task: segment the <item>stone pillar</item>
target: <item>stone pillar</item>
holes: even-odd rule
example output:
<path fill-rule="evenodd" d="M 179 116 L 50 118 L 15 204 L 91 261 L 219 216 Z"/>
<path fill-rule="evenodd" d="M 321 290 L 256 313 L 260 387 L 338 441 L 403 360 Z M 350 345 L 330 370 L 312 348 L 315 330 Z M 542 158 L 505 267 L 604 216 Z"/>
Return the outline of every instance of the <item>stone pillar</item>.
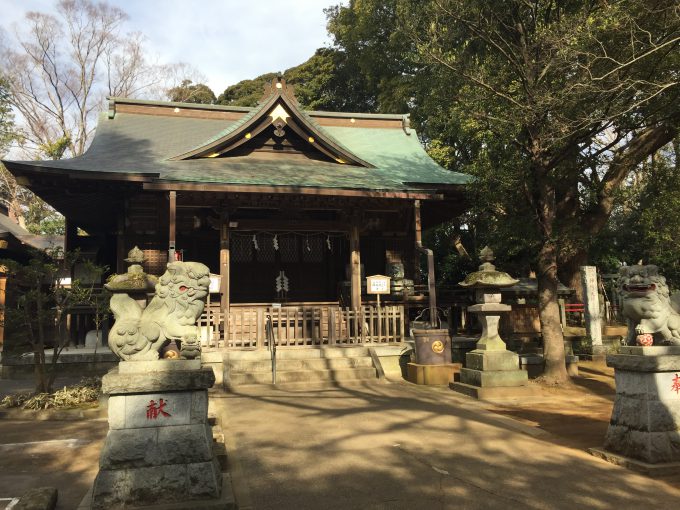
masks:
<path fill-rule="evenodd" d="M 587 336 L 591 339 L 590 353 L 594 356 L 603 356 L 605 351 L 602 340 L 602 324 L 598 293 L 597 271 L 595 266 L 582 266 L 580 271 L 583 290 L 586 327 Z"/>
<path fill-rule="evenodd" d="M 200 360 L 160 360 L 156 361 L 123 361 L 103 378 L 102 391 L 109 395 L 109 431 L 100 458 L 100 469 L 93 486 L 91 509 L 112 509 L 142 506 L 146 508 L 167 508 L 168 504 L 191 503 L 185 508 L 225 508 L 222 474 L 213 452 L 212 431 L 207 419 L 208 399 L 207 389 L 214 384 L 215 378 L 212 369 L 201 367 Z"/>
<path fill-rule="evenodd" d="M 607 365 L 615 368 L 616 396 L 610 422 L 605 438 L 603 449 L 590 449 L 591 453 L 613 463 L 650 474 L 675 474 L 680 467 L 680 346 L 625 346 L 620 348 L 620 354 L 607 356 Z"/>

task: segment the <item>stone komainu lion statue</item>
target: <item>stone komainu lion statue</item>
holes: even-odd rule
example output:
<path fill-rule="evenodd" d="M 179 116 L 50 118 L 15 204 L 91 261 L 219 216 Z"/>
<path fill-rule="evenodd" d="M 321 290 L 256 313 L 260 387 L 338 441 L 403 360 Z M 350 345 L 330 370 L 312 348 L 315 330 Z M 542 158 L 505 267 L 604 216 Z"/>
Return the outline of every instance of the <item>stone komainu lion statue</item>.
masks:
<path fill-rule="evenodd" d="M 109 338 L 109 345 L 112 351 L 123 360 L 155 360 L 159 358 L 159 351 L 168 342 L 174 340 L 187 345 L 189 351 L 200 351 L 200 345 L 198 341 L 196 322 L 202 313 L 208 292 L 210 280 L 208 267 L 198 262 L 172 262 L 167 265 L 167 269 L 156 285 L 155 296 L 144 310 L 136 301 L 126 294 L 115 294 L 111 299 L 110 306 L 115 319 Z"/>
<path fill-rule="evenodd" d="M 669 344 L 680 345 L 680 292 L 671 296 L 664 276 L 659 274 L 657 266 L 653 265 L 640 266 L 622 266 L 619 271 L 618 287 L 622 300 L 622 310 L 628 324 L 627 345 L 635 345 L 637 336 L 645 334 L 653 335 L 655 345 Z"/>

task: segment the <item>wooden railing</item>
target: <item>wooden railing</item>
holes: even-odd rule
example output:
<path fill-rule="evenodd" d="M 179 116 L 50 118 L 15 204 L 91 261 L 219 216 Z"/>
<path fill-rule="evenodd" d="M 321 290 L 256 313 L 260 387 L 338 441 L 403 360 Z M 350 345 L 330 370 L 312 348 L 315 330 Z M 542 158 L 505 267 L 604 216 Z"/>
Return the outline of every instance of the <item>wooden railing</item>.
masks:
<path fill-rule="evenodd" d="M 203 347 L 222 348 L 265 348 L 268 344 L 265 332 L 265 324 L 267 317 L 271 317 L 271 322 L 279 347 L 362 344 L 367 343 L 388 343 L 401 342 L 405 336 L 404 306 L 364 306 L 358 309 L 343 308 L 334 303 L 289 305 L 278 307 L 263 305 L 231 306 L 226 325 L 218 306 L 207 307 L 199 322 Z"/>

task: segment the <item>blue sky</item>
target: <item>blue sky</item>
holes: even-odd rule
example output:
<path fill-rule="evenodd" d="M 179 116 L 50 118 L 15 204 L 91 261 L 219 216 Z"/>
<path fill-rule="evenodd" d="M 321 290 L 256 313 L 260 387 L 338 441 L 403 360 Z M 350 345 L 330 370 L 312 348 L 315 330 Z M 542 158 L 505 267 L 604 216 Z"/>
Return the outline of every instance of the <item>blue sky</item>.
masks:
<path fill-rule="evenodd" d="M 126 31 L 139 31 L 147 35 L 147 47 L 151 56 L 157 56 L 161 63 L 186 62 L 192 65 L 208 78 L 207 82 L 217 95 L 228 85 L 268 72 L 281 71 L 303 62 L 312 55 L 316 48 L 329 45 L 331 41 L 326 32 L 326 20 L 322 9 L 343 2 L 339 0 L 207 0 L 198 1 L 176 0 L 109 0 L 110 4 L 120 7 L 130 15 Z M 46 12 L 52 11 L 55 0 L 0 0 L 0 10 L 3 14 L 0 24 L 7 32 L 13 32 L 12 23 L 21 23 L 26 12 L 32 10 Z"/>

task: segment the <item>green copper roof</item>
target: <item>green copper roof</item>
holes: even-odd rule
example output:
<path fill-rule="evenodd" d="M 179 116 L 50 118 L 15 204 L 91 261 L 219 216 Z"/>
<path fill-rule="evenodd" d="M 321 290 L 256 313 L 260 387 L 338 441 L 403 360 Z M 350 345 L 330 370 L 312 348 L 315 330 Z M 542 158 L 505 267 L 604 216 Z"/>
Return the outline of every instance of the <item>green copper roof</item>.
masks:
<path fill-rule="evenodd" d="M 96 134 L 89 149 L 80 157 L 58 161 L 8 162 L 8 168 L 59 169 L 97 173 L 146 174 L 153 180 L 199 183 L 270 185 L 378 190 L 395 190 L 436 189 L 438 185 L 461 185 L 470 182 L 471 176 L 446 170 L 434 162 L 423 149 L 415 132 L 409 129 L 321 126 L 306 113 L 307 118 L 341 147 L 374 166 L 374 168 L 314 160 L 301 155 L 282 155 L 278 157 L 255 152 L 247 156 L 177 160 L 170 159 L 215 140 L 239 127 L 259 110 L 242 108 L 234 111 L 243 112 L 244 117 L 236 121 L 149 114 L 116 112 L 112 119 L 107 113 L 101 114 Z M 373 118 L 399 119 L 398 116 L 377 116 Z M 356 118 L 368 118 L 367 114 L 356 114 Z M 168 103 L 140 103 L 167 106 Z M 342 119 L 348 114 L 336 114 Z"/>

